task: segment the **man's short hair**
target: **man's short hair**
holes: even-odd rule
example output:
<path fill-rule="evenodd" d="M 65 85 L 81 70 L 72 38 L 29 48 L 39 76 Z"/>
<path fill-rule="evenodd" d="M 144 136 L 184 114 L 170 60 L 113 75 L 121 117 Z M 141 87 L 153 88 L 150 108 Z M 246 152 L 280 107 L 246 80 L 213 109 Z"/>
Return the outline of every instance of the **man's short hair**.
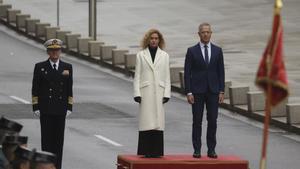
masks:
<path fill-rule="evenodd" d="M 200 24 L 198 28 L 199 33 L 200 31 L 204 26 L 208 26 L 211 27 L 211 25 L 209 23 L 205 22 L 204 22 Z"/>

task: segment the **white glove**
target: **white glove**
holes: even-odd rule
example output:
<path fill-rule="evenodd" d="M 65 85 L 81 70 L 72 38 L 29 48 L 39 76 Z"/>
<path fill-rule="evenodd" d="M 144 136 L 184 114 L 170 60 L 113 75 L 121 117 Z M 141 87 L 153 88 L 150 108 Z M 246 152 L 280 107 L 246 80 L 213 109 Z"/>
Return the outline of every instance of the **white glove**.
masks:
<path fill-rule="evenodd" d="M 67 110 L 66 115 L 67 118 L 72 112 L 73 111 Z"/>
<path fill-rule="evenodd" d="M 33 112 L 34 116 L 39 117 L 40 117 L 40 112 L 41 111 L 37 110 Z"/>

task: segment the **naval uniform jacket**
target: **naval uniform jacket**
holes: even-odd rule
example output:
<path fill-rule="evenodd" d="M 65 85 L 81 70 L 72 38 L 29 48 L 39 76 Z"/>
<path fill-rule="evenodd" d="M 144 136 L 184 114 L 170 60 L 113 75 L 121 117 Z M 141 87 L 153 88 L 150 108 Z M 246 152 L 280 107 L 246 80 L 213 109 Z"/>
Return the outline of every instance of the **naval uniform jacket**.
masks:
<path fill-rule="evenodd" d="M 65 115 L 67 110 L 72 111 L 73 97 L 72 89 L 73 83 L 73 78 L 72 65 L 63 61 L 59 60 L 58 70 L 53 69 L 49 60 L 35 64 L 33 79 L 32 84 L 32 99 L 33 111 L 40 110 L 41 114 L 61 115 Z"/>

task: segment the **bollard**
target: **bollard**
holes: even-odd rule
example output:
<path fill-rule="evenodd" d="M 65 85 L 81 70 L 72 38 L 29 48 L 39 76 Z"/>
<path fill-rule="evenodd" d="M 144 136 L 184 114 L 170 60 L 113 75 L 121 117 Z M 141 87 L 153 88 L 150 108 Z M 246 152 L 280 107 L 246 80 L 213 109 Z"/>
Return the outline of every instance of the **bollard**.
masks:
<path fill-rule="evenodd" d="M 12 8 L 12 5 L 8 4 L 0 4 L 0 18 L 6 19 L 7 17 L 7 10 Z"/>
<path fill-rule="evenodd" d="M 35 24 L 40 22 L 40 20 L 38 19 L 32 19 L 29 18 L 25 19 L 25 30 L 27 34 L 34 33 L 35 33 L 36 27 L 35 25 L 37 25 Z"/>
<path fill-rule="evenodd" d="M 179 72 L 184 70 L 184 68 L 180 65 L 176 66 L 178 65 L 172 65 L 174 66 L 170 66 L 170 70 L 171 84 L 176 83 L 180 83 L 180 81 Z"/>
<path fill-rule="evenodd" d="M 35 34 L 36 37 L 45 37 L 46 33 L 45 34 L 45 29 L 48 25 L 49 28 L 50 24 L 48 23 L 36 23 Z"/>
<path fill-rule="evenodd" d="M 263 92 L 259 91 L 251 91 L 247 93 L 247 100 L 248 108 L 248 112 L 252 112 L 252 113 L 256 111 L 261 111 L 265 110 L 265 97 Z"/>
<path fill-rule="evenodd" d="M 16 23 L 16 15 L 21 13 L 21 10 L 9 9 L 7 9 L 7 21 L 9 24 Z"/>
<path fill-rule="evenodd" d="M 24 31 L 25 33 L 25 27 L 26 25 L 25 20 L 28 18 L 30 18 L 30 15 L 28 14 L 16 14 L 16 25 L 17 29 L 21 30 L 19 31 Z"/>
<path fill-rule="evenodd" d="M 61 40 L 62 41 L 64 46 L 66 46 L 66 35 L 71 33 L 71 31 L 57 30 L 56 33 L 56 38 Z"/>
<path fill-rule="evenodd" d="M 288 99 L 286 99 L 283 101 L 278 105 L 273 108 L 272 107 L 271 113 L 271 117 L 285 117 L 287 116 L 286 105 L 288 103 Z"/>
<path fill-rule="evenodd" d="M 125 65 L 125 54 L 129 52 L 128 50 L 114 49 L 112 51 L 112 65 L 114 66 L 121 65 Z"/>
<path fill-rule="evenodd" d="M 229 99 L 229 87 L 232 86 L 232 81 L 228 81 L 230 80 L 226 81 L 225 80 L 224 94 L 224 99 Z"/>
<path fill-rule="evenodd" d="M 125 69 L 128 71 L 135 68 L 136 60 L 136 54 L 132 54 L 126 53 L 125 56 Z"/>
<path fill-rule="evenodd" d="M 88 38 L 79 37 L 78 39 L 77 37 L 77 48 L 78 54 L 87 54 L 88 52 L 88 42 L 93 40 L 93 39 L 88 37 Z"/>
<path fill-rule="evenodd" d="M 184 70 L 183 70 L 179 72 L 180 84 L 181 89 L 185 90 L 183 89 L 185 89 L 184 82 Z"/>
<path fill-rule="evenodd" d="M 300 105 L 299 103 L 296 103 L 292 104 L 288 104 L 286 105 L 287 113 L 287 124 L 291 125 L 294 124 L 300 124 Z"/>
<path fill-rule="evenodd" d="M 229 86 L 229 91 L 230 105 L 234 106 L 235 105 L 243 105 L 247 104 L 247 92 L 249 92 L 249 87 L 247 86 L 231 86 L 230 88 Z"/>
<path fill-rule="evenodd" d="M 77 44 L 78 46 L 77 39 L 78 38 L 82 36 L 79 34 L 66 34 L 66 46 L 67 50 L 77 50 Z"/>
<path fill-rule="evenodd" d="M 55 39 L 56 37 L 56 31 L 60 29 L 61 28 L 57 27 L 46 26 L 45 29 L 45 39 L 47 40 L 51 39 Z"/>
<path fill-rule="evenodd" d="M 102 45 L 100 48 L 101 56 L 100 54 L 101 61 L 112 60 L 112 50 L 118 48 L 114 45 Z"/>
<path fill-rule="evenodd" d="M 90 57 L 96 57 L 100 59 L 100 46 L 105 44 L 103 43 L 105 42 L 93 41 L 89 41 L 88 44 L 88 52 Z"/>

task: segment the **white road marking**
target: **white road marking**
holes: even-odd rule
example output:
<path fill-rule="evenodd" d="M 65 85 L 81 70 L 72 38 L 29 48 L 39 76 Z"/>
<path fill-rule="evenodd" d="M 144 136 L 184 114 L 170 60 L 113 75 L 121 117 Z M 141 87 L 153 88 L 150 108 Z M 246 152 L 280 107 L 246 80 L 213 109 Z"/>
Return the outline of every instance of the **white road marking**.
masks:
<path fill-rule="evenodd" d="M 120 144 L 105 137 L 100 135 L 93 135 L 96 137 L 106 142 L 115 146 L 119 147 L 124 146 Z"/>
<path fill-rule="evenodd" d="M 28 101 L 23 99 L 16 96 L 10 96 L 10 98 L 11 98 L 22 103 L 26 104 L 30 104 L 32 103 Z"/>

